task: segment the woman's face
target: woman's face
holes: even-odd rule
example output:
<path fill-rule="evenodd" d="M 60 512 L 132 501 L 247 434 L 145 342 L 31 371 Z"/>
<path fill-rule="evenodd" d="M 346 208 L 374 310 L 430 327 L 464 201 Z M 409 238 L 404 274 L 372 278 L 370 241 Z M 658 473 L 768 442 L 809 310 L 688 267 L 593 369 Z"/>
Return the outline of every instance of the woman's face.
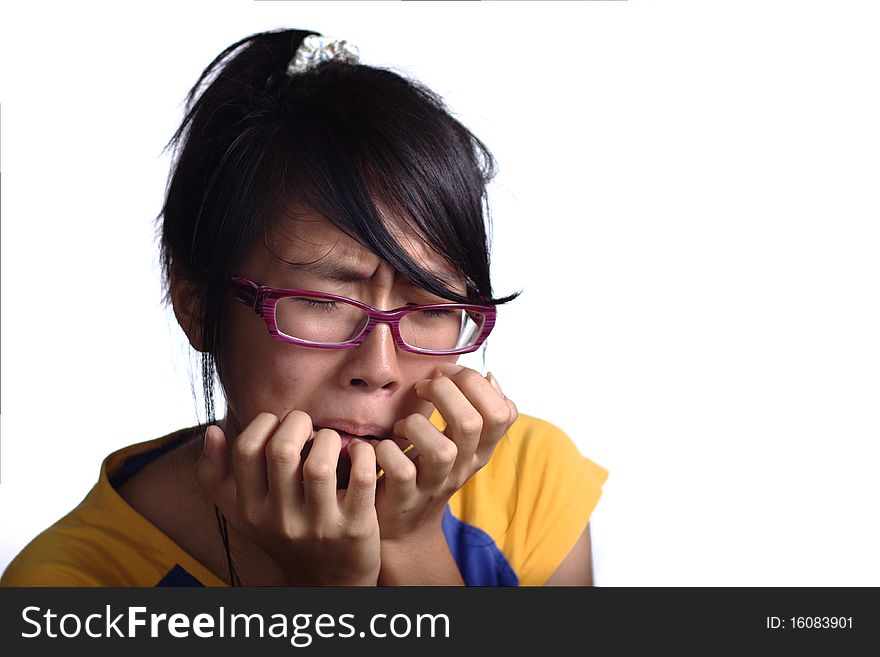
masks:
<path fill-rule="evenodd" d="M 434 406 L 417 397 L 412 386 L 419 380 L 433 376 L 440 364 L 457 361 L 457 356 L 428 356 L 398 350 L 389 325 L 379 323 L 360 346 L 346 349 L 318 349 L 280 342 L 270 337 L 265 323 L 252 309 L 228 296 L 218 362 L 220 376 L 227 399 L 227 416 L 220 425 L 231 440 L 261 412 L 271 412 L 281 419 L 291 410 L 300 410 L 311 416 L 315 431 L 326 426 L 352 433 L 390 435 L 395 421 L 415 412 L 430 416 Z M 261 285 L 326 292 L 359 300 L 383 311 L 411 304 L 449 302 L 409 283 L 388 264 L 317 213 L 298 207 L 294 218 L 275 228 L 267 237 L 268 248 L 260 240 L 234 273 Z M 393 231 L 416 262 L 440 273 L 460 293 L 465 294 L 464 282 L 413 234 Z M 348 464 L 345 452 L 340 459 L 340 473 Z M 344 277 L 336 276 L 329 269 L 350 274 Z M 315 263 L 310 266 L 289 263 Z"/>

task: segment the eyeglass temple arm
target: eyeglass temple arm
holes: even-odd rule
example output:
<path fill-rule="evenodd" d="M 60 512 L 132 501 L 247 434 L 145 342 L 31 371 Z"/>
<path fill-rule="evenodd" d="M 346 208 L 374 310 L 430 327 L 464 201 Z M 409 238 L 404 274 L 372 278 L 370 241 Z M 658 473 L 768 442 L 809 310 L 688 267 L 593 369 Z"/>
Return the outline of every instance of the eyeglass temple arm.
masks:
<path fill-rule="evenodd" d="M 231 276 L 230 279 L 232 290 L 234 297 L 243 303 L 250 306 L 257 314 L 261 314 L 259 288 L 255 283 L 239 277 Z"/>

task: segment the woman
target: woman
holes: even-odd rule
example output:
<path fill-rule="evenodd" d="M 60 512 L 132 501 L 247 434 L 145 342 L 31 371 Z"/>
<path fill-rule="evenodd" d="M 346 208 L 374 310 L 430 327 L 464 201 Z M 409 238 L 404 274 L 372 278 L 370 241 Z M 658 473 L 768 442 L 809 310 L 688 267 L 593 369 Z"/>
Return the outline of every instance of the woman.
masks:
<path fill-rule="evenodd" d="M 176 153 L 161 217 L 161 254 L 167 297 L 191 345 L 201 354 L 208 423 L 121 450 L 106 458 L 99 482 L 79 506 L 25 548 L 4 573 L 4 585 L 204 585 L 591 584 L 589 521 L 608 471 L 580 455 L 569 437 L 547 422 L 520 414 L 494 378 L 456 364 L 458 356 L 478 349 L 495 325 L 495 307 L 518 296 L 492 297 L 483 209 L 494 162 L 484 145 L 448 113 L 441 99 L 423 86 L 389 71 L 360 64 L 355 47 L 305 31 L 283 30 L 252 35 L 228 47 L 207 67 L 189 94 L 186 117 L 171 141 Z M 216 372 L 226 401 L 226 416 L 215 422 L 212 390 Z"/>

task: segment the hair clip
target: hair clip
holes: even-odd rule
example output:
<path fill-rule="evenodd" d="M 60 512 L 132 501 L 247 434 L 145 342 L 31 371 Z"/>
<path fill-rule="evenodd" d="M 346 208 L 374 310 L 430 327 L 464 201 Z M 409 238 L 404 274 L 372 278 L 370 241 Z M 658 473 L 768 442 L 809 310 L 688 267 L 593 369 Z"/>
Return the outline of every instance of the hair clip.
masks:
<path fill-rule="evenodd" d="M 316 35 L 310 35 L 304 38 L 287 68 L 287 75 L 293 75 L 306 71 L 323 62 L 335 59 L 355 63 L 359 62 L 359 51 L 357 47 L 344 40 L 337 40 L 327 37 Z"/>

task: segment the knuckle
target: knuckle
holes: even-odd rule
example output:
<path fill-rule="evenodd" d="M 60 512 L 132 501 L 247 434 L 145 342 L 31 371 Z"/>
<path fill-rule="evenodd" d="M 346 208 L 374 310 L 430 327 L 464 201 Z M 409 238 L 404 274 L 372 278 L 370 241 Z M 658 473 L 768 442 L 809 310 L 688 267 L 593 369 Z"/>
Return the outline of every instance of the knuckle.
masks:
<path fill-rule="evenodd" d="M 320 544 L 321 543 L 326 542 L 332 539 L 333 535 L 322 522 L 316 520 L 311 522 L 309 526 L 308 533 L 311 539 Z"/>
<path fill-rule="evenodd" d="M 458 448 L 456 444 L 450 440 L 448 440 L 438 446 L 434 453 L 434 458 L 435 462 L 441 465 L 450 465 L 454 463 L 458 455 Z"/>
<path fill-rule="evenodd" d="M 250 528 L 255 528 L 259 527 L 261 519 L 259 511 L 256 505 L 250 502 L 242 502 L 238 511 L 239 520 L 242 524 Z"/>
<path fill-rule="evenodd" d="M 445 375 L 438 378 L 438 383 L 444 387 L 450 389 L 459 390 L 459 385 L 452 378 L 460 378 L 462 373 L 460 373 L 452 376 Z"/>
<path fill-rule="evenodd" d="M 460 418 L 459 425 L 461 432 L 467 435 L 481 433 L 483 425 L 482 417 L 477 413 L 469 413 Z"/>
<path fill-rule="evenodd" d="M 359 488 L 367 488 L 376 484 L 376 470 L 373 468 L 359 468 L 357 469 L 352 469 L 349 478 L 349 487 L 353 486 Z"/>
<path fill-rule="evenodd" d="M 476 383 L 479 381 L 485 381 L 484 377 L 477 371 L 466 367 L 466 368 L 455 374 L 451 377 L 466 382 L 472 382 Z"/>
<path fill-rule="evenodd" d="M 499 425 L 507 425 L 512 419 L 512 409 L 506 404 L 502 404 L 493 409 L 490 414 L 490 420 L 492 424 Z"/>
<path fill-rule="evenodd" d="M 335 475 L 335 468 L 327 460 L 318 460 L 313 458 L 307 459 L 303 467 L 303 474 L 304 478 L 317 483 L 324 483 L 330 481 Z"/>
<path fill-rule="evenodd" d="M 274 518 L 274 525 L 277 534 L 281 536 L 284 540 L 291 542 L 298 540 L 302 535 L 302 530 L 297 521 L 286 515 L 281 508 L 276 510 Z"/>
<path fill-rule="evenodd" d="M 293 542 L 300 538 L 300 533 L 293 524 L 284 520 L 279 520 L 279 529 L 278 533 L 283 537 L 283 539 L 289 542 Z"/>
<path fill-rule="evenodd" d="M 289 520 L 284 513 L 282 507 L 273 505 L 268 515 L 268 519 L 274 532 L 284 537 L 288 537 L 290 530 L 290 524 Z"/>
<path fill-rule="evenodd" d="M 326 518 L 316 517 L 311 524 L 311 534 L 318 543 L 323 543 L 327 545 L 339 540 L 340 536 L 344 536 L 345 527 L 344 520 L 338 515 L 331 518 Z"/>
<path fill-rule="evenodd" d="M 477 470 L 481 469 L 487 465 L 491 458 L 491 452 L 477 454 L 476 458 L 476 462 Z"/>
<path fill-rule="evenodd" d="M 402 423 L 402 427 L 406 430 L 411 430 L 417 425 L 420 414 L 414 413 L 403 418 Z"/>
<path fill-rule="evenodd" d="M 408 484 L 415 480 L 417 472 L 415 465 L 408 458 L 405 463 L 402 463 L 397 467 L 385 472 L 385 477 L 397 484 Z"/>
<path fill-rule="evenodd" d="M 444 375 L 431 380 L 428 386 L 432 388 L 432 392 L 438 392 L 445 389 L 450 390 L 457 387 L 450 377 Z"/>
<path fill-rule="evenodd" d="M 239 460 L 250 462 L 256 460 L 262 456 L 263 450 L 263 445 L 258 436 L 250 435 L 241 435 L 233 443 L 232 449 L 233 457 Z"/>
<path fill-rule="evenodd" d="M 409 434 L 417 433 L 423 428 L 425 424 L 430 424 L 429 420 L 419 413 L 414 413 L 404 418 L 402 430 L 403 428 L 404 433 Z"/>
<path fill-rule="evenodd" d="M 300 458 L 300 450 L 298 446 L 294 441 L 285 439 L 281 439 L 271 441 L 267 449 L 267 456 L 270 461 L 283 465 L 293 465 L 299 462 Z"/>
<path fill-rule="evenodd" d="M 365 538 L 369 535 L 369 531 L 367 527 L 359 523 L 355 523 L 349 522 L 343 527 L 343 531 L 346 538 L 353 540 L 360 540 Z"/>

